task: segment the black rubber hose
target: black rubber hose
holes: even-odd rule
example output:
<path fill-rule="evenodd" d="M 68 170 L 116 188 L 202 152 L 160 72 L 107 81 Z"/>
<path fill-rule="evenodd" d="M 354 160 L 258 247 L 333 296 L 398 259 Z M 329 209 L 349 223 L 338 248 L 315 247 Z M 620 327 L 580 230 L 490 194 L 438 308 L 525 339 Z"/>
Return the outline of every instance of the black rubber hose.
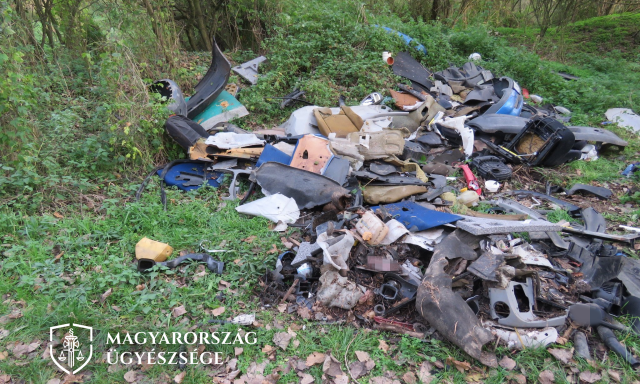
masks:
<path fill-rule="evenodd" d="M 625 359 L 634 369 L 640 366 L 640 362 L 634 358 L 632 354 L 619 342 L 612 330 L 606 327 L 602 326 L 598 326 L 597 330 L 600 337 L 608 348 Z"/>
<path fill-rule="evenodd" d="M 574 344 L 575 350 L 577 355 L 587 360 L 592 359 L 589 349 L 586 336 L 584 332 L 577 331 L 574 335 Z"/>
<path fill-rule="evenodd" d="M 134 199 L 135 202 L 139 201 L 143 192 L 151 179 L 151 178 L 158 170 L 163 169 L 166 165 L 165 163 L 164 165 L 156 166 L 145 178 L 140 186 L 136 192 Z"/>
<path fill-rule="evenodd" d="M 175 268 L 186 261 L 200 261 L 205 263 L 210 271 L 218 274 L 222 274 L 224 267 L 224 262 L 216 260 L 210 255 L 205 253 L 200 253 L 196 254 L 190 254 L 184 255 L 170 261 L 160 262 L 156 262 L 151 259 L 138 259 L 138 272 L 148 272 L 153 266 L 158 265 L 171 269 Z"/>
<path fill-rule="evenodd" d="M 246 203 L 246 202 L 254 191 L 256 184 L 256 183 L 254 180 L 250 185 L 246 194 L 242 200 L 240 201 L 239 205 L 242 205 Z"/>

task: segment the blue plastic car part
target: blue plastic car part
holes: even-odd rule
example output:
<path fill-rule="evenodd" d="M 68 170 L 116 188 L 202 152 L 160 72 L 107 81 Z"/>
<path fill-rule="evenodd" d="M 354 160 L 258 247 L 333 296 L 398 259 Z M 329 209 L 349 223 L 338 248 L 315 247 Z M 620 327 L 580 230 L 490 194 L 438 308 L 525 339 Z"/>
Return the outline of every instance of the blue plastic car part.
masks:
<path fill-rule="evenodd" d="M 269 144 L 266 144 L 256 164 L 256 167 L 260 167 L 264 163 L 269 161 L 289 165 L 292 157 Z"/>
<path fill-rule="evenodd" d="M 411 230 L 415 227 L 415 231 L 421 231 L 436 227 L 463 219 L 462 217 L 455 215 L 425 208 L 414 202 L 405 201 L 381 206 L 371 207 L 375 212 L 383 207 L 391 216 L 403 224 L 406 228 Z"/>
<path fill-rule="evenodd" d="M 520 116 L 524 104 L 523 97 L 521 93 L 521 89 L 515 81 L 507 77 L 503 77 L 494 82 L 494 91 L 497 96 L 500 97 L 500 101 L 491 106 L 484 114 L 501 114 L 515 116 Z"/>
<path fill-rule="evenodd" d="M 394 33 L 401 37 L 407 46 L 410 46 L 423 53 L 427 56 L 427 50 L 423 45 L 419 43 L 414 39 L 409 36 L 388 27 L 382 26 L 376 24 L 375 27 L 378 27 L 383 29 L 390 33 Z M 415 42 L 415 45 L 412 44 L 412 42 Z"/>
<path fill-rule="evenodd" d="M 190 184 L 188 180 L 183 179 L 185 175 L 201 176 L 203 180 L 206 179 L 209 186 L 216 188 L 220 186 L 224 176 L 222 173 L 216 172 L 206 171 L 206 167 L 211 164 L 209 163 L 193 161 L 186 162 L 175 164 L 167 170 L 164 176 L 164 182 L 169 186 L 175 186 L 182 190 L 187 191 L 198 189 L 201 185 L 194 185 L 186 186 L 183 184 Z M 156 173 L 161 177 L 164 170 L 158 170 Z"/>

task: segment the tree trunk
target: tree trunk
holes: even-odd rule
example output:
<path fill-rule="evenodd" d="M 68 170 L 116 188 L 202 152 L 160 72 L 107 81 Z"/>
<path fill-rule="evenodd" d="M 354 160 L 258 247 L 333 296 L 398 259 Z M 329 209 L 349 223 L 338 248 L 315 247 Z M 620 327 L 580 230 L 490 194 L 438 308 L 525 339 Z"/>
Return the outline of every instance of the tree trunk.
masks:
<path fill-rule="evenodd" d="M 157 36 L 161 49 L 170 68 L 173 68 L 173 64 L 172 59 L 168 53 L 166 47 L 164 36 L 161 24 L 157 21 L 156 14 L 149 0 L 143 0 L 147 13 L 151 20 L 154 33 Z"/>
<path fill-rule="evenodd" d="M 23 0 L 16 0 L 15 2 L 16 6 L 16 10 L 18 15 L 22 21 L 21 25 L 24 31 L 26 37 L 30 44 L 34 46 L 40 52 L 42 48 L 35 38 L 32 25 L 32 21 L 27 15 L 26 11 L 24 7 Z"/>
<path fill-rule="evenodd" d="M 192 10 L 192 14 L 197 23 L 200 33 L 201 37 L 204 41 L 205 47 L 209 53 L 213 48 L 211 38 L 210 38 L 208 29 L 206 27 L 204 20 L 204 16 L 201 9 L 199 0 L 188 0 Z"/>
<path fill-rule="evenodd" d="M 55 45 L 53 37 L 53 32 L 50 24 L 48 20 L 44 6 L 41 0 L 34 0 L 34 5 L 42 26 L 43 34 L 43 46 L 44 44 L 45 35 L 49 43 L 52 48 L 55 48 Z"/>

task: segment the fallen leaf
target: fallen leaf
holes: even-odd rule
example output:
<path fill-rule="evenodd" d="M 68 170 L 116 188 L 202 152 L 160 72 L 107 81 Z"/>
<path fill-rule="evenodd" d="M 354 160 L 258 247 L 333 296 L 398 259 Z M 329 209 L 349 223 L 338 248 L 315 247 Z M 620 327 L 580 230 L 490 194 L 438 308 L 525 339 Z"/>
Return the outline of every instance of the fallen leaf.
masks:
<path fill-rule="evenodd" d="M 290 249 L 292 248 L 294 244 L 291 242 L 285 237 L 281 237 L 280 239 L 282 243 L 285 247 L 285 248 Z"/>
<path fill-rule="evenodd" d="M 266 254 L 277 254 L 278 252 L 277 246 L 274 244 L 272 244 L 272 248 L 268 251 L 267 250 Z"/>
<path fill-rule="evenodd" d="M 356 362 L 352 362 L 349 366 L 349 370 L 353 379 L 357 379 L 367 374 L 368 372 L 367 367 L 366 369 L 365 363 L 358 361 L 354 361 Z"/>
<path fill-rule="evenodd" d="M 313 376 L 309 374 L 303 373 L 301 373 L 300 378 L 301 376 L 300 384 L 310 384 L 315 382 L 315 380 Z"/>
<path fill-rule="evenodd" d="M 172 314 L 174 317 L 178 317 L 183 315 L 187 312 L 184 307 L 185 306 L 180 306 L 172 309 Z"/>
<path fill-rule="evenodd" d="M 620 382 L 621 381 L 620 377 L 620 373 L 616 371 L 612 370 L 609 370 L 607 371 L 612 380 L 616 382 Z"/>
<path fill-rule="evenodd" d="M 602 377 L 603 376 L 595 372 L 585 371 L 581 373 L 580 372 L 579 378 L 580 380 L 590 384 L 595 382 L 601 379 Z"/>
<path fill-rule="evenodd" d="M 566 365 L 570 363 L 572 359 L 574 349 L 573 348 L 569 349 L 551 348 L 553 349 L 548 349 L 548 352 L 558 360 L 561 362 Z"/>
<path fill-rule="evenodd" d="M 216 317 L 220 315 L 225 312 L 225 307 L 218 307 L 212 311 L 212 315 Z"/>
<path fill-rule="evenodd" d="M 182 371 L 174 377 L 174 382 L 178 384 L 182 383 L 186 374 L 186 371 Z"/>
<path fill-rule="evenodd" d="M 298 348 L 300 344 L 299 340 L 295 339 L 292 343 L 292 344 L 294 348 Z"/>
<path fill-rule="evenodd" d="M 0 353 L 0 361 L 3 360 L 5 360 L 8 356 L 8 351 L 3 351 L 1 352 Z"/>
<path fill-rule="evenodd" d="M 416 376 L 413 372 L 409 371 L 402 376 L 402 379 L 408 384 L 417 384 L 417 380 Z"/>
<path fill-rule="evenodd" d="M 256 235 L 252 235 L 248 237 L 242 240 L 242 241 L 250 244 L 251 243 L 256 239 L 257 239 L 257 236 Z"/>
<path fill-rule="evenodd" d="M 355 351 L 356 356 L 360 362 L 365 362 L 372 359 L 371 358 L 370 356 L 367 352 L 361 351 Z"/>
<path fill-rule="evenodd" d="M 542 384 L 551 384 L 555 382 L 554 373 L 548 370 L 545 370 L 539 373 L 539 383 Z"/>
<path fill-rule="evenodd" d="M 50 379 L 47 383 L 48 384 L 60 384 L 61 382 L 61 380 L 57 378 L 52 378 L 54 379 Z"/>
<path fill-rule="evenodd" d="M 10 334 L 10 331 L 5 329 L 0 329 L 0 340 L 4 339 L 6 337 Z"/>
<path fill-rule="evenodd" d="M 305 306 L 298 306 L 297 310 L 297 314 L 302 318 L 306 320 L 310 320 L 312 318 L 310 310 Z"/>
<path fill-rule="evenodd" d="M 325 356 L 325 359 L 323 365 L 323 372 L 327 375 L 334 377 L 343 376 L 344 374 L 341 368 L 341 363 L 335 358 L 330 354 Z"/>
<path fill-rule="evenodd" d="M 57 211 L 52 214 L 57 218 L 61 219 L 65 217 L 64 216 L 58 212 Z"/>
<path fill-rule="evenodd" d="M 54 262 L 58 262 L 64 254 L 64 251 L 59 253 L 54 257 Z"/>
<path fill-rule="evenodd" d="M 124 378 L 126 382 L 132 383 L 136 382 L 137 376 L 136 371 L 129 371 L 124 374 Z"/>
<path fill-rule="evenodd" d="M 527 384 L 527 382 L 526 377 L 522 374 L 516 374 L 512 376 L 511 375 L 511 379 L 515 381 L 518 384 Z"/>
<path fill-rule="evenodd" d="M 289 343 L 293 336 L 286 332 L 280 332 L 275 334 L 272 341 L 278 346 L 284 350 L 288 347 Z"/>
<path fill-rule="evenodd" d="M 384 352 L 388 352 L 389 348 L 389 345 L 384 340 L 380 339 L 379 340 L 379 344 L 378 348 Z"/>
<path fill-rule="evenodd" d="M 68 375 L 66 375 L 62 384 L 82 383 L 84 381 L 83 376 L 83 374 L 76 375 L 70 374 Z"/>
<path fill-rule="evenodd" d="M 469 370 L 471 367 L 470 363 L 466 362 L 457 361 L 452 357 L 448 357 L 446 360 L 446 364 L 449 365 L 453 365 L 459 372 L 464 373 L 465 370 Z"/>
<path fill-rule="evenodd" d="M 306 360 L 306 366 L 309 367 L 313 366 L 317 364 L 323 363 L 325 359 L 325 354 L 320 352 L 314 352 L 308 356 Z"/>
<path fill-rule="evenodd" d="M 114 289 L 110 288 L 108 290 L 104 292 L 101 296 L 100 302 L 102 303 L 112 294 L 113 290 Z"/>
<path fill-rule="evenodd" d="M 234 347 L 234 350 L 235 356 L 240 356 L 238 355 L 242 354 L 244 349 L 242 348 Z"/>
<path fill-rule="evenodd" d="M 7 384 L 11 382 L 11 378 L 10 375 L 4 374 L 2 375 L 0 375 L 0 384 Z"/>
<path fill-rule="evenodd" d="M 424 361 L 420 366 L 420 368 L 418 372 L 418 378 L 421 382 L 425 384 L 429 384 L 434 378 L 431 374 L 430 372 L 433 368 L 431 364 L 428 362 Z"/>
<path fill-rule="evenodd" d="M 499 362 L 500 367 L 504 368 L 505 370 L 510 371 L 514 369 L 516 365 L 516 362 L 512 359 L 505 355 Z"/>
<path fill-rule="evenodd" d="M 136 290 L 139 291 L 143 290 L 145 288 L 145 284 L 141 284 L 136 286 Z"/>
<path fill-rule="evenodd" d="M 262 349 L 262 352 L 268 354 L 273 353 L 271 352 L 275 351 L 274 347 L 273 347 L 269 345 L 265 345 Z"/>
<path fill-rule="evenodd" d="M 288 306 L 287 303 L 282 303 L 278 305 L 277 308 L 280 313 L 284 313 L 284 311 L 286 311 Z"/>

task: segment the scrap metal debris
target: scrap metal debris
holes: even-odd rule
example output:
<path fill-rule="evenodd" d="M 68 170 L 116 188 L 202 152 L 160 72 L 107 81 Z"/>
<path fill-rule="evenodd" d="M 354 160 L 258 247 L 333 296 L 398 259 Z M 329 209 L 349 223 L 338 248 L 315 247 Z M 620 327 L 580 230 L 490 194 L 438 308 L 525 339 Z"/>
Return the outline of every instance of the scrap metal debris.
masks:
<path fill-rule="evenodd" d="M 498 343 L 517 349 L 546 346 L 574 336 L 578 356 L 590 359 L 589 342 L 595 335 L 634 367 L 640 365 L 630 350 L 622 345 L 610 329 L 640 332 L 637 320 L 628 328 L 617 323 L 612 316 L 640 314 L 640 262 L 627 257 L 625 248 L 640 238 L 640 230 L 631 226 L 620 227 L 632 233 L 612 233 L 599 209 L 617 194 L 610 186 L 581 184 L 513 190 L 511 180 L 533 167 L 553 167 L 572 161 L 590 161 L 601 155 L 606 146 L 624 147 L 628 144 L 614 133 L 600 128 L 568 126 L 572 114 L 565 107 L 527 103 L 528 94 L 514 79 L 498 76 L 472 62 L 434 73 L 405 51 L 389 57 L 393 73 L 411 82 L 411 86 L 402 84 L 389 92 L 399 110 L 390 109 L 382 94 L 372 93 L 358 105 L 334 107 L 311 105 L 296 109 L 281 127 L 250 132 L 226 123 L 208 131 L 192 118 L 205 110 L 226 84 L 231 66 L 215 46 L 212 67 L 205 77 L 220 80 L 210 88 L 196 87 L 197 99 L 184 104 L 179 88 L 168 79 L 156 83 L 157 91 L 172 101 L 169 107 L 179 115 L 167 119 L 167 133 L 187 151 L 192 163 L 206 164 L 206 171 L 216 172 L 213 187 L 222 188 L 222 173 L 234 174 L 228 198 L 243 198 L 236 211 L 264 217 L 294 229 L 296 240 L 287 240 L 287 249 L 260 279 L 260 303 L 315 321 L 358 322 L 358 326 L 403 333 L 417 338 L 438 337 L 446 339 L 488 367 L 499 366 L 494 351 Z M 189 254 L 167 262 L 172 247 L 145 239 L 136 248 L 141 272 L 158 264 L 173 267 L 187 260 L 201 261 L 220 274 L 223 267 L 208 254 Z M 185 163 L 199 172 L 182 169 L 178 179 L 196 189 L 213 180 L 201 167 Z M 233 68 L 254 85 L 260 58 Z M 624 124 L 634 127 L 636 115 L 610 109 L 607 118 L 623 117 Z M 238 174 L 249 174 L 250 185 L 243 195 Z M 637 165 L 631 164 L 624 176 L 632 176 Z M 253 197 L 259 190 L 268 197 Z M 566 220 L 556 219 L 558 210 Z"/>

